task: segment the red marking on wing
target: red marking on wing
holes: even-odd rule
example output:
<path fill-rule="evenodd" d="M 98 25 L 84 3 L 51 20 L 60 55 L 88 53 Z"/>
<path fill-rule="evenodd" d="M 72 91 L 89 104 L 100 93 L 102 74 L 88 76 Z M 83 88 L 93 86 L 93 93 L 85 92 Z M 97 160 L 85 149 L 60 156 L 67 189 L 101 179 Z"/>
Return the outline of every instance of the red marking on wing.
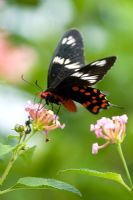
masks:
<path fill-rule="evenodd" d="M 102 93 L 100 93 L 99 96 L 99 98 L 103 98 L 105 95 Z"/>
<path fill-rule="evenodd" d="M 85 92 L 86 97 L 87 96 L 91 95 L 91 93 L 89 92 Z"/>
<path fill-rule="evenodd" d="M 108 104 L 106 103 L 102 103 L 101 106 L 101 108 L 106 108 Z"/>
<path fill-rule="evenodd" d="M 108 102 L 107 99 L 103 99 L 102 101 L 103 103 L 107 103 Z"/>
<path fill-rule="evenodd" d="M 66 100 L 63 100 L 62 103 L 66 109 L 67 108 L 70 112 L 76 112 L 77 110 L 75 103 L 70 99 Z"/>
<path fill-rule="evenodd" d="M 80 92 L 84 93 L 85 91 L 85 89 L 80 89 Z"/>
<path fill-rule="evenodd" d="M 93 90 L 94 93 L 97 93 L 97 89 L 95 87 Z"/>
<path fill-rule="evenodd" d="M 97 104 L 96 106 L 93 107 L 92 110 L 93 113 L 98 113 L 100 108 Z"/>
<path fill-rule="evenodd" d="M 88 101 L 86 103 L 85 101 L 82 105 L 85 107 L 87 107 L 92 103 Z"/>
<path fill-rule="evenodd" d="M 93 104 L 97 103 L 97 100 L 93 100 L 92 102 Z"/>
<path fill-rule="evenodd" d="M 78 91 L 79 89 L 79 87 L 77 86 L 73 86 L 72 89 L 74 91 Z"/>

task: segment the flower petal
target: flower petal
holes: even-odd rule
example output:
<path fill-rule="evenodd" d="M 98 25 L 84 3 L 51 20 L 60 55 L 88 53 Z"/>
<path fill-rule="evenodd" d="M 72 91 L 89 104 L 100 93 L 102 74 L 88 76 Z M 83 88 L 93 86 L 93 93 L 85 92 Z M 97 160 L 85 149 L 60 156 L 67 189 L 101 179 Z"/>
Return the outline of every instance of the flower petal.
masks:
<path fill-rule="evenodd" d="M 98 143 L 93 143 L 92 148 L 92 154 L 97 154 L 99 149 L 99 147 Z"/>

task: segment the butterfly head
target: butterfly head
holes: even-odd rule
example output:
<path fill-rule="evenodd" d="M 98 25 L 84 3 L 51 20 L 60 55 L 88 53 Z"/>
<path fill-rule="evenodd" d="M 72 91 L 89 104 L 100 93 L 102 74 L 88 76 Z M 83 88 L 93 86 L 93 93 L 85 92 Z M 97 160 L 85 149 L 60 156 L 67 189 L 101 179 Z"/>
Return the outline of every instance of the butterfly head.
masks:
<path fill-rule="evenodd" d="M 51 92 L 47 91 L 42 91 L 44 92 L 40 92 L 39 95 L 41 99 L 45 99 L 47 106 L 49 104 L 49 100 L 51 96 Z"/>
<path fill-rule="evenodd" d="M 39 95 L 41 99 L 45 99 L 47 105 L 49 105 L 49 103 L 51 103 L 60 104 L 58 103 L 62 101 L 62 98 L 59 96 L 53 93 L 52 91 L 47 90 L 42 92 L 39 94 Z"/>

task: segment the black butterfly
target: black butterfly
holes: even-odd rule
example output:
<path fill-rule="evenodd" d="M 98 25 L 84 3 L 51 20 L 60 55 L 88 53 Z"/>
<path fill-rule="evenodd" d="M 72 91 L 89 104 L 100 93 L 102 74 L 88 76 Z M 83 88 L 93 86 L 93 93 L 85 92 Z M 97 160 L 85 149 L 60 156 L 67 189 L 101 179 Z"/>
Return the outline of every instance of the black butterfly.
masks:
<path fill-rule="evenodd" d="M 91 112 L 95 114 L 99 113 L 99 109 L 106 109 L 110 104 L 103 93 L 98 89 L 90 87 L 96 83 L 103 78 L 103 77 L 115 62 L 116 58 L 115 56 L 104 58 L 91 63 L 86 65 L 84 61 L 83 43 L 82 38 L 78 30 L 72 29 L 65 33 L 61 39 L 56 49 L 49 67 L 48 74 L 48 86 L 46 91 L 42 91 L 40 95 L 41 99 L 45 99 L 47 104 L 52 103 L 59 104 L 63 104 L 69 111 L 74 112 L 76 111 L 76 106 L 74 101 L 78 102 L 81 104 Z"/>

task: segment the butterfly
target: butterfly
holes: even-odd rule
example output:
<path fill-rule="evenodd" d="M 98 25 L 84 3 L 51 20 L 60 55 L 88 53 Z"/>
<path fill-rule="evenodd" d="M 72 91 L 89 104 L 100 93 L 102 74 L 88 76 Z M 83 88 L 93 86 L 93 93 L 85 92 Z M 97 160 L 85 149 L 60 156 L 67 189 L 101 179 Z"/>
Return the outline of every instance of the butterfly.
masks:
<path fill-rule="evenodd" d="M 53 103 L 59 105 L 61 104 L 71 112 L 76 112 L 77 108 L 75 102 L 82 104 L 88 111 L 95 114 L 99 113 L 100 109 L 106 109 L 112 104 L 106 99 L 106 95 L 96 88 L 90 87 L 100 81 L 107 72 L 109 70 L 116 60 L 115 56 L 108 57 L 94 61 L 89 64 L 85 64 L 84 56 L 83 41 L 81 35 L 79 31 L 75 29 L 71 29 L 63 35 L 55 51 L 48 69 L 48 82 L 47 89 L 40 93 L 40 98 L 46 100 L 46 104 Z"/>

